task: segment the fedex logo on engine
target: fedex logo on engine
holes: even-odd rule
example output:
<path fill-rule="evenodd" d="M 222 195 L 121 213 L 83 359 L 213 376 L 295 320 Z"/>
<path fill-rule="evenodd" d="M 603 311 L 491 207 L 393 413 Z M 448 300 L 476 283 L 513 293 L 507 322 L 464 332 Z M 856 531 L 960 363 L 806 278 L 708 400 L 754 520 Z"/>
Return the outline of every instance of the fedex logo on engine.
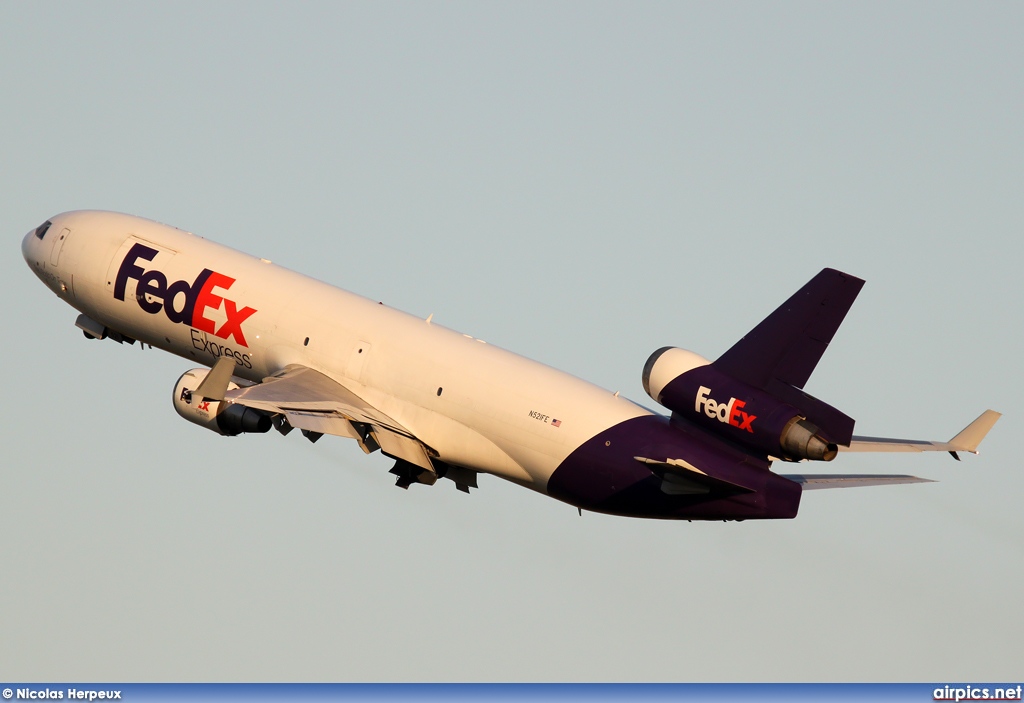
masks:
<path fill-rule="evenodd" d="M 752 423 L 757 416 L 746 413 L 741 409 L 747 405 L 744 401 L 731 397 L 727 403 L 720 403 L 709 397 L 711 389 L 700 385 L 695 402 L 695 411 L 699 413 L 703 410 L 704 414 L 711 418 L 716 418 L 720 421 L 747 431 L 753 433 Z"/>
<path fill-rule="evenodd" d="M 215 289 L 226 291 L 233 285 L 235 279 L 205 268 L 192 283 L 182 280 L 168 284 L 166 274 L 156 269 L 146 270 L 138 265 L 139 260 L 152 261 L 159 251 L 137 242 L 129 251 L 118 270 L 114 290 L 115 299 L 124 301 L 126 287 L 129 280 L 136 280 L 136 298 L 140 308 L 150 314 L 156 314 L 162 309 L 172 322 L 184 324 L 226 340 L 231 336 L 242 346 L 248 346 L 241 327 L 242 323 L 258 310 L 251 307 L 238 308 L 237 302 L 215 293 Z M 208 309 L 217 310 L 222 309 L 227 320 L 218 328 L 215 322 L 206 317 Z"/>

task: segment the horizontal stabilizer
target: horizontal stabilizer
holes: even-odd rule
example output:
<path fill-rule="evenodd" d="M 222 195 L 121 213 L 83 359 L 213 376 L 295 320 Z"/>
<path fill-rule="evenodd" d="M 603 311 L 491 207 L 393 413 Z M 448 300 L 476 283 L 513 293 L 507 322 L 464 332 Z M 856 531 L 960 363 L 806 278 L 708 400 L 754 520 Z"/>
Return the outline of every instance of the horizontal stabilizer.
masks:
<path fill-rule="evenodd" d="M 679 492 L 694 493 L 704 493 L 714 490 L 735 493 L 747 493 L 754 492 L 750 488 L 722 479 L 710 476 L 685 460 L 669 458 L 663 461 L 638 456 L 633 458 L 644 464 L 654 473 L 670 483 L 676 484 L 681 488 Z M 683 490 L 688 483 L 694 490 Z"/>
<path fill-rule="evenodd" d="M 840 450 L 846 452 L 912 452 L 935 451 L 978 453 L 978 446 L 1002 414 L 992 410 L 987 410 L 948 442 L 944 442 L 877 437 L 853 436 L 850 447 L 840 446 Z"/>
<path fill-rule="evenodd" d="M 931 480 L 907 475 L 835 474 L 806 474 L 804 475 L 782 475 L 782 477 L 801 484 L 803 490 L 829 489 L 834 488 L 857 487 L 935 482 Z"/>

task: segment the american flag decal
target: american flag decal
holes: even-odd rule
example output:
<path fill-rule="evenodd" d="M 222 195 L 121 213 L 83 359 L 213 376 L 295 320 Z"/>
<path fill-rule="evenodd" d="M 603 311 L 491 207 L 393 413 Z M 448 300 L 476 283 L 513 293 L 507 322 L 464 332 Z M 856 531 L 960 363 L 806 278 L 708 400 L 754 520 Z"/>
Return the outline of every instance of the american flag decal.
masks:
<path fill-rule="evenodd" d="M 555 427 L 560 427 L 561 423 L 561 421 L 556 419 L 552 419 L 551 424 Z"/>

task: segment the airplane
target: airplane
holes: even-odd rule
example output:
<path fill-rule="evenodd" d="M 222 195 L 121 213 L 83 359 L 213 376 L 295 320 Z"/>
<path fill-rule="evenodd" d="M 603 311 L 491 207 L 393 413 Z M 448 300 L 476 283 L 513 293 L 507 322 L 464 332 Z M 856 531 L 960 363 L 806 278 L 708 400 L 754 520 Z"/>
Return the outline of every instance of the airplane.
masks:
<path fill-rule="evenodd" d="M 715 361 L 677 347 L 655 350 L 642 369 L 643 388 L 667 413 L 658 412 L 568 374 L 424 319 L 416 317 L 176 228 L 134 216 L 102 211 L 73 211 L 52 217 L 23 237 L 21 252 L 35 276 L 79 313 L 75 323 L 87 339 L 153 346 L 207 367 L 187 370 L 173 386 L 173 407 L 183 419 L 224 436 L 298 430 L 313 443 L 326 434 L 353 439 L 365 453 L 379 451 L 396 462 L 390 471 L 401 489 L 447 479 L 468 494 L 481 473 L 496 476 L 586 511 L 642 518 L 731 521 L 795 518 L 804 490 L 929 482 L 910 475 L 775 473 L 772 466 L 833 460 L 839 452 L 941 452 L 973 452 L 1001 415 L 989 409 L 948 442 L 854 436 L 854 419 L 802 390 L 865 281 L 826 267 Z"/>

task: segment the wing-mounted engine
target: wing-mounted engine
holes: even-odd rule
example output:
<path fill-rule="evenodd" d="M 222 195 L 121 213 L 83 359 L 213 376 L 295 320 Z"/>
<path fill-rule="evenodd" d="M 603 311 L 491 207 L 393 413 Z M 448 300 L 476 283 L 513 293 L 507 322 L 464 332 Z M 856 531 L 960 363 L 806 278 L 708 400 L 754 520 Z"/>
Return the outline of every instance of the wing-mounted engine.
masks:
<path fill-rule="evenodd" d="M 195 392 L 203 381 L 211 373 L 210 369 L 197 368 L 187 371 L 178 380 L 173 391 L 173 404 L 176 412 L 184 419 L 225 436 L 231 436 L 243 433 L 267 433 L 273 425 L 270 416 L 260 411 L 238 404 L 206 398 Z M 239 389 L 238 384 L 229 381 L 228 390 Z"/>
<path fill-rule="evenodd" d="M 393 419 L 338 382 L 314 369 L 300 365 L 290 365 L 254 384 L 241 387 L 232 381 L 235 362 L 228 357 L 221 357 L 210 370 L 196 369 L 186 373 L 175 387 L 175 408 L 187 420 L 224 434 L 243 432 L 266 432 L 272 424 L 284 434 L 297 427 L 309 441 L 315 442 L 325 434 L 354 438 L 367 454 L 378 450 L 397 461 L 391 473 L 398 477 L 396 485 L 404 489 L 413 483 L 432 485 L 441 477 L 450 478 L 464 493 L 477 486 L 476 471 L 441 462 L 438 453 Z"/>

